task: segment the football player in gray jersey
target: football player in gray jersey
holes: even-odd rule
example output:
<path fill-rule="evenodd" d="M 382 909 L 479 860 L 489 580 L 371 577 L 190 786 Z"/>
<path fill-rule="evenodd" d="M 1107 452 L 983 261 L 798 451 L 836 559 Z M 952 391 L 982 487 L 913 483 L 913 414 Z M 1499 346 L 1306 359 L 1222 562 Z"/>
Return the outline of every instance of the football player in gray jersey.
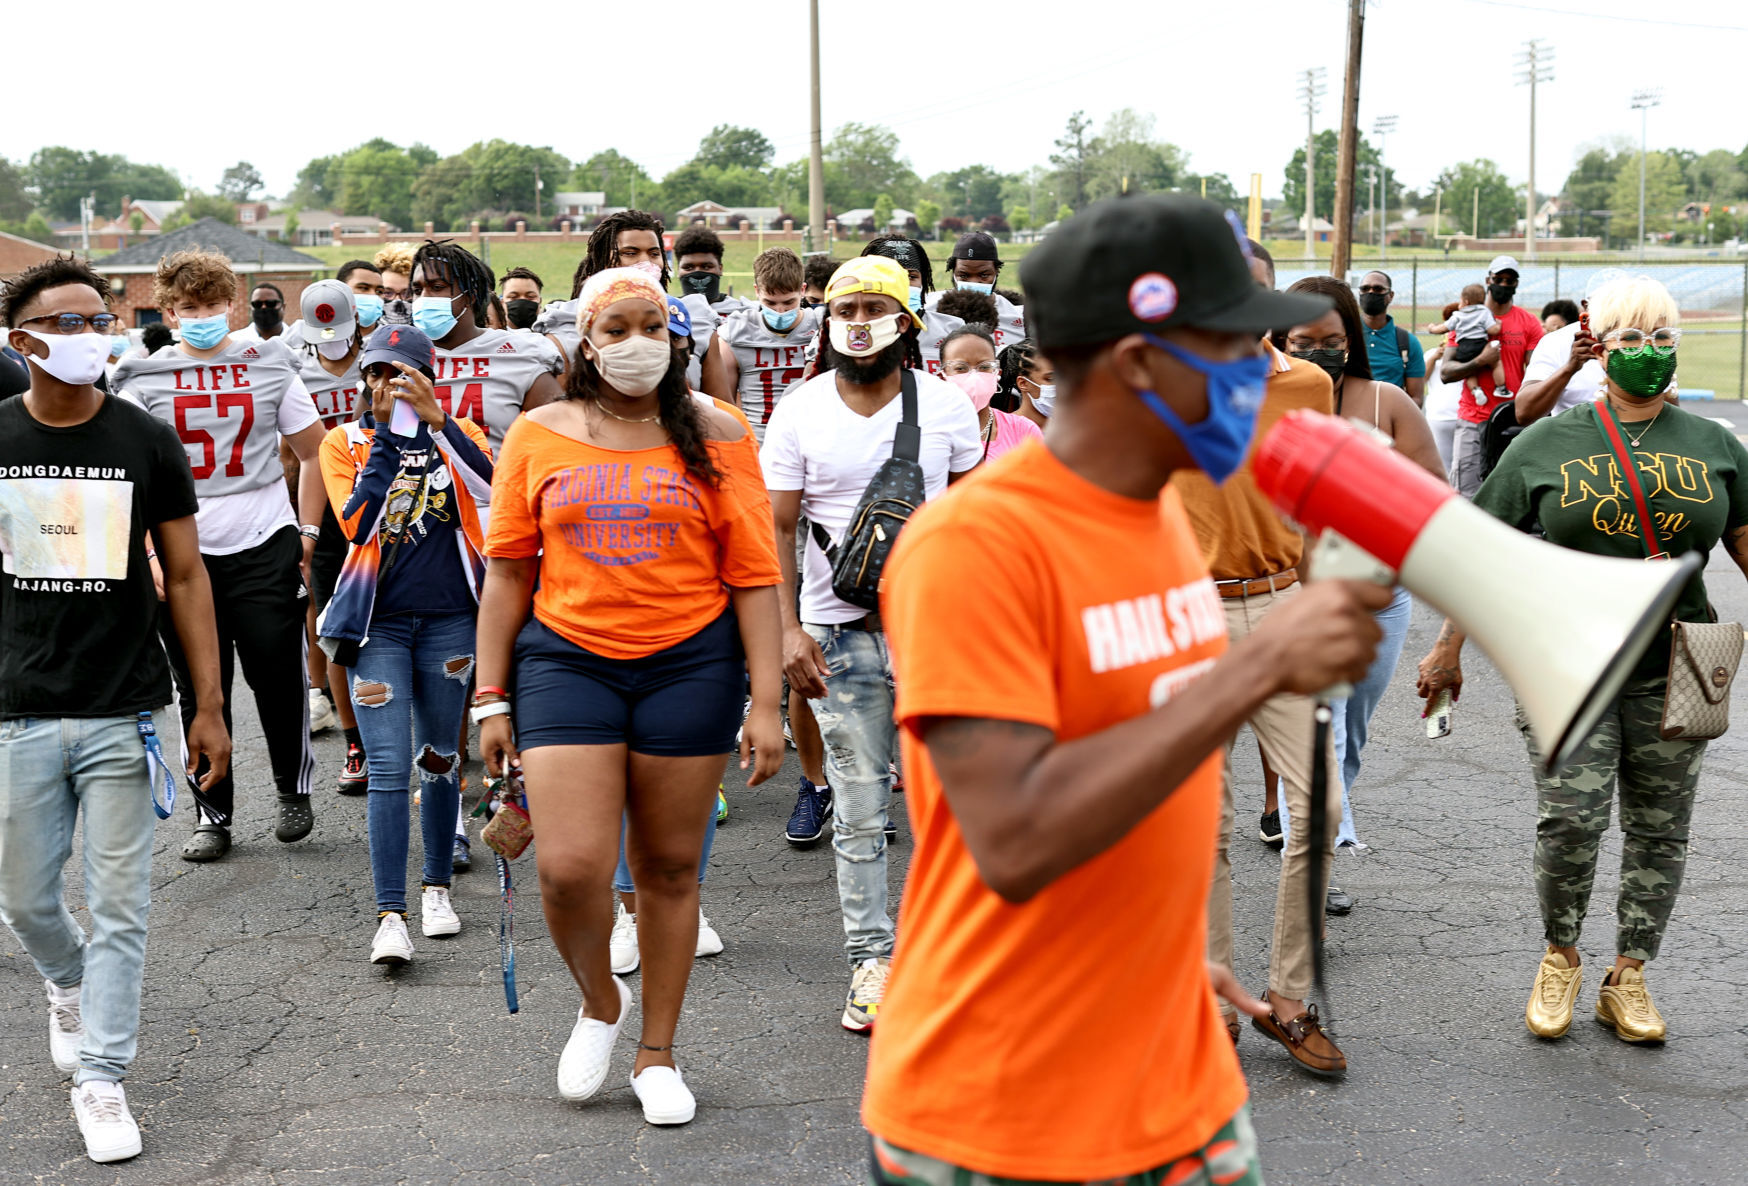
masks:
<path fill-rule="evenodd" d="M 787 247 L 775 247 L 762 252 L 754 262 L 754 283 L 759 305 L 726 318 L 717 331 L 715 350 L 722 367 L 718 390 L 705 386 L 706 393 L 726 402 L 737 403 L 751 424 L 755 437 L 762 442 L 765 426 L 786 389 L 801 378 L 806 363 L 805 350 L 817 332 L 822 317 L 818 309 L 802 309 L 803 271 L 799 257 Z"/>
<path fill-rule="evenodd" d="M 181 342 L 148 358 L 122 360 L 113 387 L 174 428 L 187 451 L 200 507 L 195 520 L 216 606 L 226 727 L 231 725 L 233 648 L 253 692 L 279 800 L 277 839 L 299 841 L 314 827 L 309 793 L 315 765 L 310 743 L 305 647 L 306 571 L 326 499 L 317 457 L 323 430 L 292 355 L 282 341 L 235 341 L 229 328 L 238 283 L 226 257 L 197 249 L 173 253 L 158 263 L 153 297 L 180 331 Z M 189 861 L 217 860 L 230 850 L 235 769 L 197 793 L 197 828 L 181 853 Z M 163 634 L 179 684 L 185 728 L 198 708 L 188 667 L 173 630 Z M 278 450 L 282 436 L 300 459 L 297 517 L 287 497 Z"/>
<path fill-rule="evenodd" d="M 579 343 L 576 322 L 578 298 L 587 279 L 597 271 L 614 267 L 638 267 L 646 271 L 665 292 L 670 278 L 663 243 L 664 226 L 658 216 L 642 210 L 626 210 L 602 217 L 590 235 L 585 252 L 573 275 L 570 299 L 549 304 L 534 327 L 536 331 L 547 336 L 559 350 L 565 374 L 573 362 Z"/>
<path fill-rule="evenodd" d="M 495 286 L 492 273 L 479 259 L 453 242 L 426 241 L 415 253 L 411 286 L 413 323 L 435 343 L 435 396 L 446 413 L 458 419 L 470 419 L 484 427 L 495 456 L 512 422 L 523 411 L 541 406 L 561 396 L 557 377 L 565 369 L 556 349 L 543 336 L 482 328 L 486 304 Z"/>
<path fill-rule="evenodd" d="M 993 295 L 999 315 L 994 334 L 998 351 L 1026 337 L 1023 308 L 994 290 L 1003 265 L 996 242 L 992 236 L 983 232 L 968 232 L 958 240 L 948 262 L 949 275 L 956 287 Z"/>
<path fill-rule="evenodd" d="M 963 320 L 929 307 L 933 289 L 932 265 L 922 244 L 914 239 L 892 236 L 878 237 L 866 244 L 861 254 L 865 256 L 877 255 L 892 259 L 907 271 L 910 287 L 909 306 L 923 321 L 919 344 L 926 369 L 932 374 L 940 371 L 940 347 L 943 340 L 964 324 Z"/>

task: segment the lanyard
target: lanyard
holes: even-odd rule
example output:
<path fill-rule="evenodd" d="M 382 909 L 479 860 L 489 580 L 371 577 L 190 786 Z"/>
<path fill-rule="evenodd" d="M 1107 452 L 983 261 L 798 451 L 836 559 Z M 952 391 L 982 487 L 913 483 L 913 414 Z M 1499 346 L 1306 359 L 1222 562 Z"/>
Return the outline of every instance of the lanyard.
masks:
<path fill-rule="evenodd" d="M 139 712 L 137 728 L 146 753 L 148 773 L 151 783 L 152 803 L 154 811 L 159 819 L 168 819 L 172 814 L 177 794 L 176 775 L 168 765 L 149 712 Z M 163 790 L 163 799 L 158 798 L 160 782 Z"/>

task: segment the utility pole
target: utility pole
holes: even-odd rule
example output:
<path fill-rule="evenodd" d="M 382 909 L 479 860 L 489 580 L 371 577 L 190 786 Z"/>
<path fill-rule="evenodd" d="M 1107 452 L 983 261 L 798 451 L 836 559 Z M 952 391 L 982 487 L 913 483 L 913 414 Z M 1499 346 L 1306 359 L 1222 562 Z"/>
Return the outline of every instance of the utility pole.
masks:
<path fill-rule="evenodd" d="M 1357 128 L 1365 0 L 1349 0 L 1348 37 L 1335 193 L 1335 207 L 1331 275 L 1344 279 L 1351 260 L 1355 171 L 1358 132 Z"/>
<path fill-rule="evenodd" d="M 90 253 L 90 231 L 92 226 L 95 197 L 94 193 L 79 199 L 82 242 L 82 250 L 88 260 Z"/>
<path fill-rule="evenodd" d="M 1516 61 L 1520 71 L 1516 83 L 1529 85 L 1529 115 L 1528 191 L 1526 200 L 1525 257 L 1532 260 L 1536 257 L 1535 234 L 1535 217 L 1537 205 L 1537 195 L 1535 179 L 1536 99 L 1538 83 L 1553 81 L 1553 49 L 1538 38 L 1525 42 L 1525 49 Z"/>
<path fill-rule="evenodd" d="M 809 211 L 809 251 L 829 250 L 829 244 L 825 243 L 825 201 L 823 171 L 823 148 L 821 118 L 821 92 L 819 0 L 810 0 L 810 63 L 811 85 L 810 108 Z"/>
<path fill-rule="evenodd" d="M 1643 260 L 1645 233 L 1647 131 L 1648 110 L 1661 103 L 1661 88 L 1654 88 L 1634 92 L 1630 107 L 1641 111 L 1641 151 L 1639 165 L 1639 196 L 1637 258 Z"/>
<path fill-rule="evenodd" d="M 540 213 L 540 203 L 542 186 L 539 163 L 537 162 L 533 165 L 534 179 L 534 212 L 536 223 L 538 228 Z"/>
<path fill-rule="evenodd" d="M 1313 221 L 1314 217 L 1315 177 L 1314 167 L 1315 151 L 1315 136 L 1314 123 L 1318 101 L 1325 92 L 1325 68 L 1317 67 L 1306 70 L 1300 84 L 1299 97 L 1304 106 L 1307 120 L 1307 136 L 1305 156 L 1305 207 L 1303 217 L 1303 226 L 1305 241 L 1305 255 L 1308 260 L 1315 258 Z"/>
<path fill-rule="evenodd" d="M 1377 204 L 1377 191 L 1378 171 L 1376 165 L 1367 165 L 1366 169 L 1368 177 L 1368 230 L 1375 229 L 1377 222 L 1378 211 Z"/>
<path fill-rule="evenodd" d="M 1379 139 L 1378 157 L 1380 170 L 1382 174 L 1380 206 L 1382 213 L 1382 223 L 1378 231 L 1378 243 L 1380 259 L 1387 258 L 1388 190 L 1388 169 L 1385 161 L 1384 148 L 1387 135 L 1396 130 L 1398 116 L 1388 115 L 1375 118 L 1373 129 L 1374 133 Z"/>

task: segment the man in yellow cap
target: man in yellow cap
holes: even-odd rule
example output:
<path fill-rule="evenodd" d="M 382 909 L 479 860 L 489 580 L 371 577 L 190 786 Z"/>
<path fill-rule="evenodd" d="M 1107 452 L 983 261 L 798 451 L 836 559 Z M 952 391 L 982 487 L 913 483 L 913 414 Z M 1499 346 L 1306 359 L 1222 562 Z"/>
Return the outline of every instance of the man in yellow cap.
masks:
<path fill-rule="evenodd" d="M 847 954 L 854 975 L 840 1024 L 853 1031 L 869 1031 L 878 1015 L 894 943 L 894 925 L 888 909 L 884 827 L 891 793 L 890 764 L 896 756 L 892 671 L 879 613 L 869 610 L 882 562 L 903 523 L 885 519 L 878 539 L 852 538 L 852 518 L 873 484 L 896 491 L 920 488 L 922 497 L 934 497 L 978 464 L 983 450 L 977 413 L 962 391 L 925 371 L 919 345 L 921 322 L 909 308 L 907 272 L 887 257 L 869 256 L 846 261 L 829 280 L 815 376 L 783 396 L 768 424 L 760 456 L 772 501 L 783 573 L 784 659 L 791 690 L 809 698 L 826 746 L 834 847 Z M 834 580 L 832 557 L 861 543 L 873 543 L 859 589 Z M 797 597 L 795 530 L 802 514 L 812 523 Z"/>

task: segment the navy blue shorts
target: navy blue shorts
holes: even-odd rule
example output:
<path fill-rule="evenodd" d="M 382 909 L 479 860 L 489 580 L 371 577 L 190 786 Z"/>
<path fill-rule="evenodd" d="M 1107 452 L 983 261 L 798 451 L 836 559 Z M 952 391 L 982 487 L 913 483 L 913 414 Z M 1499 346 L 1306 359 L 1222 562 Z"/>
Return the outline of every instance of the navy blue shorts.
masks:
<path fill-rule="evenodd" d="M 668 649 L 634 660 L 609 659 L 581 648 L 531 616 L 515 642 L 514 689 L 516 745 L 524 751 L 542 746 L 625 744 L 630 750 L 647 755 L 681 757 L 726 754 L 735 749 L 746 687 L 745 661 L 735 614 L 731 608 L 697 634 Z"/>

